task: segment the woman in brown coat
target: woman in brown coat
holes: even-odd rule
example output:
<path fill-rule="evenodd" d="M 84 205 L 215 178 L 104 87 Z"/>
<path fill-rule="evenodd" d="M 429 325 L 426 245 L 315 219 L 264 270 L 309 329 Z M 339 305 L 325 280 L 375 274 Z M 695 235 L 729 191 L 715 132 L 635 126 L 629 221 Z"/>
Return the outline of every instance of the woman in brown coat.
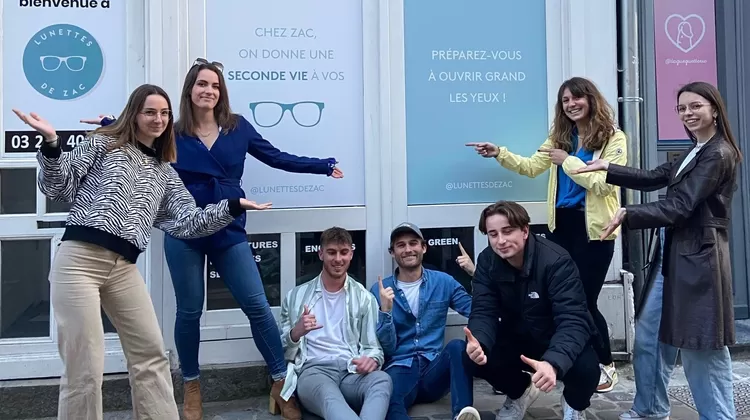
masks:
<path fill-rule="evenodd" d="M 601 235 L 605 237 L 621 223 L 630 229 L 665 228 L 664 259 L 663 263 L 664 287 L 659 338 L 661 342 L 679 349 L 688 381 L 701 419 L 735 419 L 730 353 L 727 346 L 735 342 L 731 269 L 728 233 L 732 197 L 736 187 L 736 169 L 742 155 L 732 134 L 723 101 L 717 89 L 708 83 L 694 81 L 680 89 L 676 109 L 694 146 L 674 161 L 665 163 L 651 171 L 615 165 L 602 160 L 593 161 L 580 171 L 607 170 L 607 183 L 643 191 L 653 191 L 666 187 L 666 198 L 655 202 L 626 206 L 620 209 Z M 673 364 L 675 360 L 663 360 Z"/>

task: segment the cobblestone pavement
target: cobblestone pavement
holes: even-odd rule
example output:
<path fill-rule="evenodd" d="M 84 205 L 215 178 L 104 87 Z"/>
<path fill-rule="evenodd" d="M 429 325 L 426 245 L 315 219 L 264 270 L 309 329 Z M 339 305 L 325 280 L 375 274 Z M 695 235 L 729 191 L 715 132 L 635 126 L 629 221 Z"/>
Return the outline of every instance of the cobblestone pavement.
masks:
<path fill-rule="evenodd" d="M 620 382 L 611 393 L 594 395 L 586 416 L 590 420 L 616 420 L 620 413 L 630 408 L 634 393 L 633 373 L 630 365 L 624 365 L 618 368 Z M 251 399 L 221 403 L 209 403 L 205 405 L 204 420 L 279 420 L 279 416 L 273 416 L 268 413 L 268 397 L 257 397 Z M 670 384 L 670 393 L 672 404 L 672 419 L 681 420 L 698 419 L 697 413 L 692 407 L 692 401 L 682 369 L 678 366 Z M 750 361 L 733 361 L 733 369 L 735 376 L 735 399 L 737 407 L 737 419 L 750 420 Z M 548 394 L 543 394 L 528 411 L 525 419 L 561 419 L 560 401 L 561 387 Z M 483 420 L 492 420 L 496 411 L 503 402 L 505 397 L 501 395 L 495 395 L 485 381 L 477 380 L 475 384 L 475 407 L 481 412 Z M 438 402 L 414 407 L 410 413 L 413 420 L 449 420 L 451 416 L 448 397 Z M 128 412 L 106 413 L 105 420 L 131 420 L 133 416 Z"/>

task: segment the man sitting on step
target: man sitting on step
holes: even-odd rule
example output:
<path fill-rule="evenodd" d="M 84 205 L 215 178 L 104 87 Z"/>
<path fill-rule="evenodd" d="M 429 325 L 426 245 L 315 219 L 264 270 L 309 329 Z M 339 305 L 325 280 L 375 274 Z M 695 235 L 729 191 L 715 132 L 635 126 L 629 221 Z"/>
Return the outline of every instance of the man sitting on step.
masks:
<path fill-rule="evenodd" d="M 352 237 L 345 229 L 334 227 L 322 232 L 319 256 L 323 263 L 323 269 L 319 276 L 291 290 L 282 303 L 280 319 L 285 358 L 289 361 L 285 383 L 281 393 L 282 398 L 288 400 L 296 389 L 298 400 L 306 410 L 325 419 L 348 420 L 384 420 L 387 411 L 392 387 L 391 378 L 379 368 L 383 365 L 384 356 L 375 331 L 378 317 L 377 302 L 367 289 L 347 274 L 353 255 Z"/>
<path fill-rule="evenodd" d="M 432 403 L 451 393 L 452 418 L 460 420 L 480 420 L 479 413 L 472 407 L 473 393 L 473 378 L 464 370 L 463 359 L 466 341 L 456 339 L 443 346 L 448 312 L 451 308 L 468 317 L 471 310 L 471 297 L 460 283 L 448 274 L 423 268 L 423 258 L 428 246 L 419 228 L 411 223 L 402 223 L 391 232 L 389 250 L 398 267 L 394 275 L 382 280 L 372 286 L 371 291 L 378 299 L 380 310 L 377 333 L 386 357 L 385 371 L 392 377 L 393 391 L 386 420 L 409 420 L 408 411 L 414 403 Z"/>

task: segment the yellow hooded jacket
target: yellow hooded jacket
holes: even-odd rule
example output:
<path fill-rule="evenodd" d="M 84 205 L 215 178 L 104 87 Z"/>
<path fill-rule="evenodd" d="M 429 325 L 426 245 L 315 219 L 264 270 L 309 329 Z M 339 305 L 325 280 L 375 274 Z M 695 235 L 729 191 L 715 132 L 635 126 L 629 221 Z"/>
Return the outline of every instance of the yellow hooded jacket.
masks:
<path fill-rule="evenodd" d="M 564 172 L 576 183 L 586 189 L 585 202 L 585 211 L 587 228 L 589 240 L 598 240 L 604 228 L 610 221 L 620 206 L 620 188 L 606 183 L 607 171 L 602 171 L 573 174 L 571 172 L 587 165 L 582 160 L 574 156 L 569 156 L 563 163 L 562 167 Z M 502 166 L 514 172 L 533 178 L 554 167 L 550 172 L 548 187 L 548 227 L 553 233 L 555 229 L 555 209 L 557 189 L 557 165 L 553 165 L 547 153 L 535 152 L 531 157 L 525 157 L 509 152 L 506 147 L 499 147 L 499 153 L 496 159 Z M 602 159 L 615 164 L 622 165 L 627 165 L 627 139 L 625 133 L 617 129 L 612 136 L 601 150 L 595 150 L 593 160 Z M 555 148 L 552 140 L 548 138 L 539 148 Z M 619 226 L 607 239 L 615 239 L 620 231 Z"/>

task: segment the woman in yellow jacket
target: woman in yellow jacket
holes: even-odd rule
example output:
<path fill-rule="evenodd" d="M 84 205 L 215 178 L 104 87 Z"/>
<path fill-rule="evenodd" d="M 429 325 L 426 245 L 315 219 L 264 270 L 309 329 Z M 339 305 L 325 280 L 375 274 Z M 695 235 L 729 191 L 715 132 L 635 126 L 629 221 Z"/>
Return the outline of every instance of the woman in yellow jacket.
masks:
<path fill-rule="evenodd" d="M 595 346 L 602 366 L 602 372 L 597 392 L 610 392 L 618 381 L 611 353 L 607 323 L 597 306 L 598 296 L 603 286 L 614 251 L 614 240 L 619 232 L 615 231 L 603 241 L 599 239 L 599 235 L 620 207 L 620 191 L 618 187 L 606 183 L 606 174 L 595 172 L 576 174 L 572 171 L 586 166 L 586 162 L 600 158 L 621 165 L 627 164 L 626 135 L 617 128 L 612 109 L 596 86 L 589 79 L 574 77 L 564 82 L 558 91 L 554 122 L 549 137 L 531 157 L 522 157 L 492 143 L 470 143 L 482 157 L 493 157 L 504 167 L 519 174 L 534 178 L 550 169 L 548 192 L 548 225 L 553 240 L 568 251 L 578 267 L 590 310 L 601 339 L 599 345 Z"/>

